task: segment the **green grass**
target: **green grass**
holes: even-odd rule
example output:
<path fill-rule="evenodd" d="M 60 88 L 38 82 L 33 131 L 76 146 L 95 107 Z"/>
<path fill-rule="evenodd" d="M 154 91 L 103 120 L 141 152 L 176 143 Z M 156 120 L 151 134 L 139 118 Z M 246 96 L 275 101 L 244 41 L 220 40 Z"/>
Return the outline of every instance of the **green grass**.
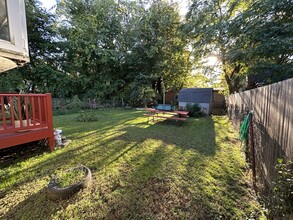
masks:
<path fill-rule="evenodd" d="M 77 183 L 83 180 L 85 176 L 86 172 L 82 169 L 68 169 L 70 170 L 62 171 L 58 174 L 57 175 L 56 181 L 57 185 L 61 188 L 64 188 L 76 183 Z"/>
<path fill-rule="evenodd" d="M 173 121 L 152 123 L 147 123 L 147 118 L 142 117 L 142 112 L 125 110 L 97 110 L 98 114 L 102 116 L 97 122 L 76 122 L 74 119 L 78 114 L 55 116 L 54 121 L 55 128 L 61 128 L 64 135 L 73 140 L 67 147 L 19 161 L 0 170 L 1 181 L 0 186 L 3 196 L 0 200 L 0 219 L 7 219 L 250 219 L 259 219 L 261 214 L 260 207 L 255 200 L 249 187 L 250 175 L 246 171 L 245 159 L 242 155 L 236 131 L 225 116 L 206 117 L 198 119 L 190 118 L 179 127 Z M 49 200 L 46 195 L 46 187 L 49 181 L 58 171 L 83 164 L 91 169 L 93 177 L 90 187 L 78 193 L 69 199 L 57 202 Z"/>

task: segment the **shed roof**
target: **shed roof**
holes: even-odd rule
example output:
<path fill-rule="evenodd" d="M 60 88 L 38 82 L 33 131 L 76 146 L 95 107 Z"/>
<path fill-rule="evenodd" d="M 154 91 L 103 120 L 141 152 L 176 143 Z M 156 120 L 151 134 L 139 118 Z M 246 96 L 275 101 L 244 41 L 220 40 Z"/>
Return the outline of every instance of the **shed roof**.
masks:
<path fill-rule="evenodd" d="M 211 103 L 213 90 L 212 88 L 185 88 L 179 91 L 178 100 L 180 102 L 185 102 L 204 103 Z"/>

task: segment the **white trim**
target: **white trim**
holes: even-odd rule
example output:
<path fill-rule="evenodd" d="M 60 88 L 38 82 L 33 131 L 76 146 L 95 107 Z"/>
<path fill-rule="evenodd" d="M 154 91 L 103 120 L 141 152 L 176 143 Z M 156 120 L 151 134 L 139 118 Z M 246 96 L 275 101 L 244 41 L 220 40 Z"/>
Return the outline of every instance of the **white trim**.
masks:
<path fill-rule="evenodd" d="M 7 0 L 7 9 L 9 29 L 10 37 L 10 41 L 0 40 L 0 55 L 5 57 L 14 59 L 16 58 L 21 61 L 25 61 L 25 62 L 29 61 L 28 45 L 26 25 L 25 8 L 24 0 Z"/>

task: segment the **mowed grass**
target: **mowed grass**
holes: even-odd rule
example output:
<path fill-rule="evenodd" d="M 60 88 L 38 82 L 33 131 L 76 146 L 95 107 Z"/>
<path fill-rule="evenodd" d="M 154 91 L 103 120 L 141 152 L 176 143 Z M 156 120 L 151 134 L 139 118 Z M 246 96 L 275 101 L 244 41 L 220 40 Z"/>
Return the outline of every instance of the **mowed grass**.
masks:
<path fill-rule="evenodd" d="M 55 128 L 61 128 L 64 135 L 73 140 L 67 147 L 18 161 L 0 170 L 1 179 L 0 188 L 2 195 L 0 201 L 0 219 L 250 219 L 259 219 L 261 211 L 249 188 L 249 176 L 246 170 L 245 160 L 241 152 L 240 143 L 237 139 L 237 130 L 233 128 L 225 116 L 206 117 L 198 119 L 190 118 L 179 126 L 171 121 L 166 122 L 148 123 L 142 112 L 129 110 L 96 110 L 102 117 L 96 122 L 85 123 L 73 121 L 77 114 L 54 116 L 54 122 Z M 49 180 L 56 172 L 80 165 L 81 163 L 91 169 L 93 176 L 92 184 L 69 199 L 61 201 L 52 201 L 47 198 L 46 189 Z"/>

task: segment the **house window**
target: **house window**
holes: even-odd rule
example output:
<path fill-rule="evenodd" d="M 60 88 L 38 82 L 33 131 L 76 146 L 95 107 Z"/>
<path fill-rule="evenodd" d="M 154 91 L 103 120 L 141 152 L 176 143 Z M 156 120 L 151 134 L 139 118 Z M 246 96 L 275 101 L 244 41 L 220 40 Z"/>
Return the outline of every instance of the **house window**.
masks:
<path fill-rule="evenodd" d="M 25 0 L 0 0 L 0 73 L 5 71 L 22 65 L 29 61 L 28 45 L 27 36 L 26 22 L 25 9 Z"/>
<path fill-rule="evenodd" d="M 25 9 L 25 0 L 0 0 L 0 73 L 9 69 L 17 67 L 16 65 L 20 66 L 29 61 L 28 45 L 27 36 L 26 22 Z"/>
<path fill-rule="evenodd" d="M 10 41 L 9 25 L 8 22 L 7 7 L 6 0 L 0 0 L 0 39 L 7 41 Z"/>

